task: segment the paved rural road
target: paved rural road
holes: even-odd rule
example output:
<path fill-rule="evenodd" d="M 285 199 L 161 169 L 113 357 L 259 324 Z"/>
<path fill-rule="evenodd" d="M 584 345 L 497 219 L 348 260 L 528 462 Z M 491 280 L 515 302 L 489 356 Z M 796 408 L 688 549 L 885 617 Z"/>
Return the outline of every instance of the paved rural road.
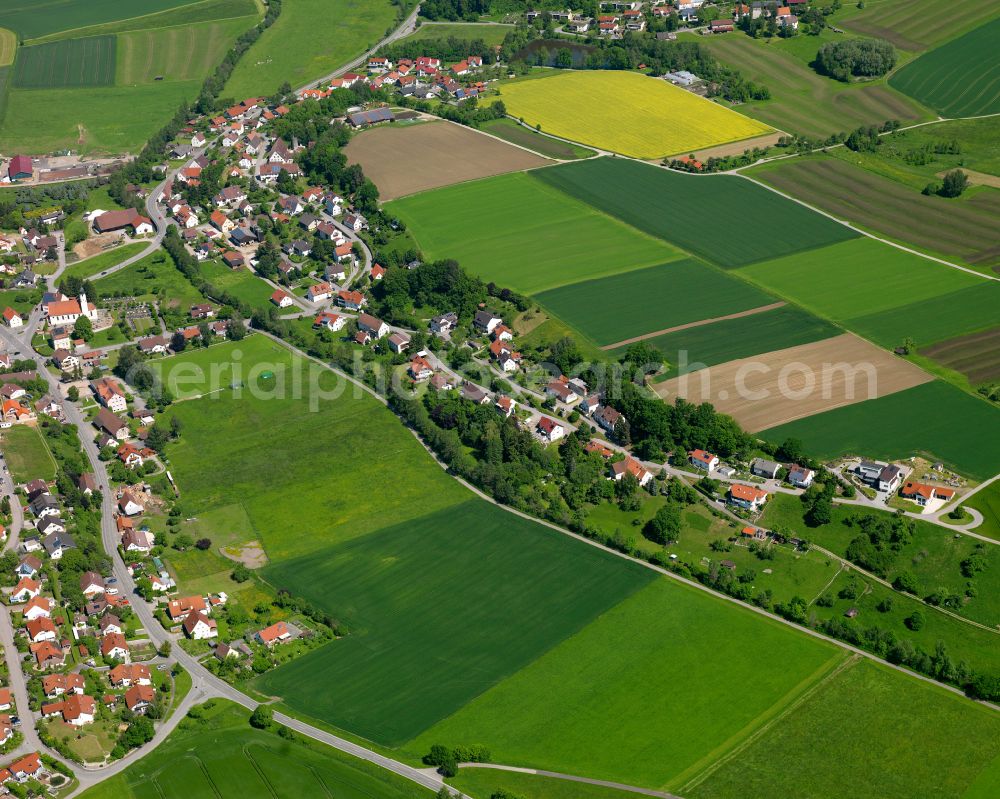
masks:
<path fill-rule="evenodd" d="M 353 60 L 339 67 L 335 70 L 294 90 L 296 94 L 306 89 L 315 88 L 344 72 L 348 71 L 360 65 L 381 48 L 386 46 L 397 40 L 406 36 L 415 31 L 417 18 L 420 7 L 418 3 L 408 17 L 400 23 L 398 27 L 375 45 Z"/>
<path fill-rule="evenodd" d="M 681 799 L 677 795 L 666 792 L 653 790 L 616 782 L 581 777 L 563 773 L 527 768 L 484 763 L 462 763 L 459 768 L 483 768 L 509 772 L 528 774 L 598 786 L 664 799 Z"/>

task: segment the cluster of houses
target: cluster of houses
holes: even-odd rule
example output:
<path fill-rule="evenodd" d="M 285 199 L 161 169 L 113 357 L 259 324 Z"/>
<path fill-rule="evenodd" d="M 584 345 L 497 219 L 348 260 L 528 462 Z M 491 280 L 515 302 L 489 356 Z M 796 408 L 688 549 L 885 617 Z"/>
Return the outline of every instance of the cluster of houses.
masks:
<path fill-rule="evenodd" d="M 414 96 L 422 99 L 442 95 L 461 100 L 477 96 L 485 89 L 485 83 L 472 81 L 467 77 L 482 69 L 484 62 L 480 55 L 469 55 L 454 64 L 444 65 L 440 59 L 428 56 L 421 56 L 415 59 L 401 59 L 396 63 L 384 56 L 375 56 L 368 59 L 367 75 L 349 73 L 330 82 L 328 90 L 308 89 L 300 93 L 300 99 L 320 98 L 337 88 L 349 88 L 359 83 L 367 84 L 374 89 L 394 87 L 402 96 Z M 348 121 L 355 128 L 393 119 L 388 109 L 378 109 L 379 113 L 372 116 L 349 117 Z"/>

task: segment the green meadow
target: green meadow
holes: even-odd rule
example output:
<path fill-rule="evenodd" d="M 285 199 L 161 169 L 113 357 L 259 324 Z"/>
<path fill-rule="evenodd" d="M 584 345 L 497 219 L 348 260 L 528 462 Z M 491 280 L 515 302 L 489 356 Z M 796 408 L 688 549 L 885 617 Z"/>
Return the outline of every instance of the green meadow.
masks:
<path fill-rule="evenodd" d="M 1 0 L 0 5 L 0 26 L 16 31 L 22 39 L 30 39 L 61 31 L 122 20 L 160 12 L 186 5 L 191 0 L 135 0 L 125 5 L 115 0 L 88 0 L 84 3 L 73 0 L 57 0 L 40 4 L 33 0 Z"/>
<path fill-rule="evenodd" d="M 431 793 L 411 782 L 371 764 L 298 735 L 291 741 L 277 734 L 276 729 L 265 731 L 254 729 L 248 723 L 249 711 L 229 701 L 215 699 L 197 707 L 198 718 L 186 717 L 164 741 L 140 760 L 134 760 L 125 770 L 102 781 L 80 795 L 85 799 L 156 799 L 160 797 L 187 797 L 191 799 L 243 799 L 266 796 L 282 799 L 325 796 L 340 799 L 431 799 Z"/>
<path fill-rule="evenodd" d="M 397 18 L 397 6 L 387 0 L 296 0 L 284 4 L 280 16 L 258 39 L 236 65 L 223 91 L 223 96 L 239 98 L 272 95 L 286 80 L 295 88 L 334 71 L 381 40 Z"/>
<path fill-rule="evenodd" d="M 840 330 L 830 323 L 790 304 L 772 310 L 734 319 L 724 320 L 647 339 L 646 343 L 660 351 L 667 360 L 668 368 L 660 377 L 666 379 L 676 376 L 680 371 L 682 359 L 687 366 L 684 371 L 693 371 L 695 367 L 700 368 L 825 339 L 840 334 Z"/>
<path fill-rule="evenodd" d="M 980 512 L 984 517 L 981 525 L 974 529 L 976 533 L 990 537 L 1000 541 L 1000 481 L 996 481 L 960 504 L 974 508 Z"/>
<path fill-rule="evenodd" d="M 979 480 L 987 479 L 1000 471 L 1000 448 L 990 444 L 1000 437 L 1000 409 L 947 383 L 934 381 L 882 397 L 831 410 L 766 430 L 762 435 L 769 440 L 779 443 L 790 436 L 804 441 L 806 451 L 821 459 L 830 459 L 849 454 L 892 459 L 921 455 L 944 462 L 957 471 Z"/>
<path fill-rule="evenodd" d="M 504 678 L 509 677 L 612 606 L 656 578 L 654 573 L 637 565 L 620 563 L 599 549 L 583 545 L 475 498 L 425 516 L 412 518 L 359 539 L 266 567 L 262 576 L 276 588 L 289 587 L 346 624 L 351 634 L 259 678 L 254 685 L 265 695 L 280 696 L 292 708 L 383 744 L 399 745 L 454 712 Z M 317 682 L 325 686 L 321 693 L 313 690 Z"/>
<path fill-rule="evenodd" d="M 13 480 L 16 484 L 25 483 L 37 478 L 48 480 L 55 478 L 56 466 L 55 461 L 46 443 L 37 428 L 24 425 L 15 425 L 0 433 L 0 446 Z"/>
<path fill-rule="evenodd" d="M 417 754 L 436 743 L 482 742 L 490 747 L 494 761 L 658 788 L 675 786 L 687 772 L 696 772 L 719 754 L 746 737 L 843 658 L 842 651 L 730 603 L 708 599 L 698 591 L 661 578 L 612 609 L 582 631 L 405 746 Z"/>
<path fill-rule="evenodd" d="M 63 273 L 65 277 L 93 278 L 103 271 L 119 264 L 142 251 L 148 244 L 137 242 L 107 250 L 84 260 L 69 265 Z"/>
<path fill-rule="evenodd" d="M 675 249 L 593 209 L 525 173 L 514 173 L 417 194 L 385 204 L 388 211 L 402 218 L 428 258 L 455 258 L 462 266 L 483 279 L 529 294 L 571 283 L 655 265 L 681 257 Z"/>
<path fill-rule="evenodd" d="M 531 797 L 531 799 L 635 799 L 634 793 L 601 786 L 525 773 L 511 772 L 488 768 L 463 768 L 457 776 L 448 780 L 449 785 L 476 799 L 489 799 L 496 791 L 505 790 L 517 796 Z"/>
<path fill-rule="evenodd" d="M 159 250 L 104 278 L 97 278 L 94 283 L 96 289 L 102 296 L 117 295 L 129 295 L 145 299 L 157 299 L 163 309 L 181 310 L 186 312 L 190 305 L 202 302 L 204 298 L 201 294 L 174 265 L 165 251 Z"/>
<path fill-rule="evenodd" d="M 114 82 L 115 70 L 116 38 L 112 36 L 96 36 L 18 48 L 16 56 L 13 87 L 23 89 L 111 86 Z"/>
<path fill-rule="evenodd" d="M 884 799 L 888 797 L 962 797 L 984 772 L 991 772 L 996 786 L 995 760 L 1000 754 L 1000 714 L 866 660 L 860 660 L 825 683 L 775 725 L 707 774 L 683 787 L 683 795 L 692 799 L 769 799 L 780 796 L 810 797 L 849 796 L 858 799 Z M 776 767 L 776 753 L 780 753 L 780 767 Z"/>
<path fill-rule="evenodd" d="M 532 176 L 637 228 L 699 255 L 724 267 L 733 267 L 799 252 L 857 237 L 856 232 L 795 202 L 742 178 L 727 175 L 699 176 L 674 172 L 631 160 L 604 157 L 537 170 Z"/>
<path fill-rule="evenodd" d="M 254 307 L 268 307 L 269 299 L 274 290 L 271 286 L 245 268 L 233 269 L 217 261 L 205 261 L 198 265 L 202 276 L 206 281 L 216 288 L 224 291 Z"/>
<path fill-rule="evenodd" d="M 775 303 L 775 298 L 723 272 L 694 259 L 684 259 L 654 267 L 572 284 L 536 294 L 538 303 L 601 345 L 611 344 L 636 336 Z"/>
<path fill-rule="evenodd" d="M 503 118 L 485 123 L 481 129 L 492 135 L 514 144 L 527 148 L 544 156 L 560 160 L 572 160 L 591 157 L 595 152 L 576 144 L 555 139 L 544 135 L 511 119 Z"/>

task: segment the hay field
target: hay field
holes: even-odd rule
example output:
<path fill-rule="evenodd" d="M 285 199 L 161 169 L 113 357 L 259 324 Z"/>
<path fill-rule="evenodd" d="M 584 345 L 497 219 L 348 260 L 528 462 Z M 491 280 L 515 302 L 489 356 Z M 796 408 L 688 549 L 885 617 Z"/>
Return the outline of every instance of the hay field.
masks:
<path fill-rule="evenodd" d="M 771 133 L 769 127 L 663 81 L 630 72 L 590 71 L 563 73 L 541 79 L 515 82 L 501 86 L 501 95 L 510 115 L 521 118 L 530 125 L 540 125 L 543 132 L 638 158 L 652 159 Z"/>
<path fill-rule="evenodd" d="M 181 81 L 205 78 L 222 59 L 235 38 L 255 24 L 257 17 L 247 16 L 241 18 L 183 26 L 127 32 L 118 35 L 116 85 L 130 85 L 152 83 L 157 76 L 163 76 L 164 81 Z"/>
<path fill-rule="evenodd" d="M 14 31 L 4 28 L 0 28 L 0 66 L 10 66 L 14 61 L 17 44 L 17 37 Z"/>
<path fill-rule="evenodd" d="M 973 30 L 909 63 L 890 77 L 889 85 L 934 109 L 946 117 L 965 117 L 1000 113 L 1000 17 Z"/>
<path fill-rule="evenodd" d="M 667 400 L 680 396 L 697 403 L 710 402 L 721 412 L 731 415 L 747 430 L 755 432 L 854 403 L 886 396 L 931 381 L 932 376 L 913 365 L 851 334 L 844 335 L 728 362 L 675 378 L 657 385 L 656 392 Z"/>
<path fill-rule="evenodd" d="M 382 126 L 367 130 L 353 137 L 344 150 L 350 164 L 361 164 L 365 173 L 377 186 L 382 200 L 387 201 L 422 191 L 508 172 L 535 168 L 553 163 L 544 158 L 457 124 L 441 121 L 399 126 Z"/>

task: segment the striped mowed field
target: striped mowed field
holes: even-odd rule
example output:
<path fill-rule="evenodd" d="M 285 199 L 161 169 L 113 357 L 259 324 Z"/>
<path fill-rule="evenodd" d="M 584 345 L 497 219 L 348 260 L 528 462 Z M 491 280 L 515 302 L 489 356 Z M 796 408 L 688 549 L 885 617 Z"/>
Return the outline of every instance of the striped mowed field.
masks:
<path fill-rule="evenodd" d="M 0 28 L 0 67 L 11 65 L 14 60 L 17 44 L 17 38 L 14 32 L 5 28 Z"/>
<path fill-rule="evenodd" d="M 19 88 L 61 88 L 107 86 L 113 85 L 115 76 L 116 36 L 96 36 L 87 38 L 67 40 L 20 48 L 15 62 L 14 87 Z"/>

